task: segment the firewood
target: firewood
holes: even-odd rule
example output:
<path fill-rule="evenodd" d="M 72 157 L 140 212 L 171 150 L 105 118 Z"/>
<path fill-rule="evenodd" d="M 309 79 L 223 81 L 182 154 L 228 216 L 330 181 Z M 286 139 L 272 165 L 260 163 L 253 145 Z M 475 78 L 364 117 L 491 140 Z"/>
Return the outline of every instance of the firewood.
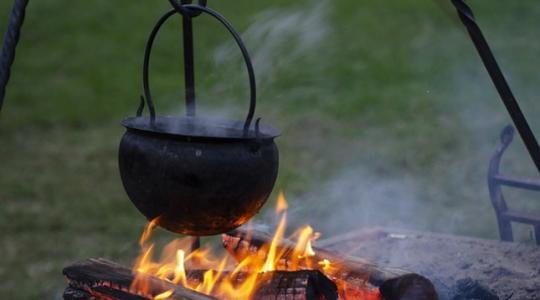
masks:
<path fill-rule="evenodd" d="M 332 266 L 336 266 L 339 270 L 335 276 L 341 280 L 365 282 L 377 287 L 387 280 L 395 278 L 408 273 L 404 270 L 380 267 L 358 258 L 340 254 L 322 249 L 314 247 L 315 255 L 312 260 L 316 262 L 327 260 L 331 262 Z M 223 235 L 223 243 L 228 252 L 236 258 L 241 260 L 250 255 L 257 254 L 263 245 L 271 243 L 272 237 L 264 233 L 257 231 L 252 231 L 248 232 L 241 230 L 236 230 Z M 286 268 L 289 264 L 290 257 L 296 245 L 291 241 L 283 239 L 278 246 L 278 252 L 284 252 L 285 260 L 279 263 Z M 312 267 L 319 267 L 315 265 Z"/>
<path fill-rule="evenodd" d="M 147 300 L 172 289 L 174 293 L 167 299 L 176 300 L 208 300 L 216 298 L 207 296 L 154 277 L 145 275 L 150 287 L 150 295 L 140 295 L 139 291 L 131 291 L 130 287 L 134 277 L 132 271 L 115 263 L 101 259 L 90 259 L 65 268 L 63 272 L 69 283 L 69 287 L 64 291 L 64 299 L 69 300 Z M 258 300 L 286 300 L 337 300 L 337 286 L 319 271 L 315 270 L 306 271 L 288 272 L 279 271 L 262 273 L 258 276 L 256 289 L 253 299 Z M 202 282 L 206 270 L 187 270 L 186 275 L 189 282 Z M 235 279 L 240 282 L 247 277 L 247 273 L 237 273 Z"/>
<path fill-rule="evenodd" d="M 256 287 L 252 299 L 257 300 L 311 300 L 336 300 L 338 296 L 336 285 L 322 273 L 317 270 L 294 271 L 296 272 L 282 271 L 275 271 L 258 274 Z M 206 270 L 187 270 L 186 275 L 188 282 L 196 284 L 202 282 Z M 233 282 L 241 283 L 249 274 L 240 272 L 234 275 Z M 229 276 L 228 272 L 222 272 L 225 276 Z"/>
<path fill-rule="evenodd" d="M 380 267 L 361 259 L 314 247 L 315 255 L 311 260 L 316 262 L 326 260 L 330 261 L 334 271 L 326 272 L 328 277 L 342 287 L 344 293 L 348 299 L 377 299 L 381 296 L 378 289 L 375 293 L 369 290 L 369 286 L 378 288 L 384 287 L 385 295 L 395 295 L 384 300 L 408 300 L 407 295 L 417 293 L 423 293 L 427 297 L 421 299 L 437 300 L 437 295 L 432 284 L 427 278 L 399 269 Z M 272 237 L 264 233 L 256 231 L 247 232 L 242 230 L 237 230 L 223 235 L 223 243 L 228 252 L 239 261 L 250 255 L 257 255 L 266 257 L 267 253 L 262 252 L 262 246 L 271 243 Z M 283 260 L 278 263 L 278 267 L 287 269 L 289 265 L 291 256 L 296 245 L 291 241 L 283 239 L 278 246 L 278 253 L 284 253 Z M 311 267 L 299 265 L 299 269 Z M 315 263 L 312 267 L 316 268 L 321 267 Z"/>
<path fill-rule="evenodd" d="M 72 288 L 73 287 L 70 287 L 66 288 L 63 295 L 63 299 L 66 300 L 98 300 L 90 294 L 84 291 Z"/>
<path fill-rule="evenodd" d="M 380 291 L 385 300 L 437 300 L 438 298 L 435 288 L 431 282 L 426 278 L 416 274 L 408 274 L 403 276 L 385 281 L 380 287 Z"/>
<path fill-rule="evenodd" d="M 336 285 L 320 272 L 311 270 L 312 271 L 300 271 L 292 272 L 276 271 L 261 275 L 258 283 L 258 287 L 253 298 L 257 300 L 308 300 L 312 299 L 317 300 L 336 300 L 338 297 Z"/>
<path fill-rule="evenodd" d="M 90 259 L 64 268 L 63 273 L 69 283 L 70 288 L 82 291 L 97 299 L 114 300 L 146 300 L 151 299 L 167 291 L 173 291 L 173 294 L 167 299 L 176 300 L 216 300 L 216 298 L 208 296 L 157 278 L 152 276 L 144 275 L 144 280 L 148 282 L 150 287 L 149 295 L 142 295 L 137 291 L 130 291 L 130 287 L 136 275 L 130 269 L 109 261 L 101 259 Z M 68 299 L 79 299 L 77 298 L 69 298 L 72 294 L 68 294 Z"/>

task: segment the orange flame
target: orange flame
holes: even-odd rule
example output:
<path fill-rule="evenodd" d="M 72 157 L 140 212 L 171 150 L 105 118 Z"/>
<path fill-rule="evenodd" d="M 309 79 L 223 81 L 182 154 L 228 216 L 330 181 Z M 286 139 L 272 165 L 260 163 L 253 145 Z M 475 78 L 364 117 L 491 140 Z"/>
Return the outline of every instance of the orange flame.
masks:
<path fill-rule="evenodd" d="M 265 263 L 260 271 L 265 272 L 276 270 L 276 266 L 277 262 L 275 258 L 281 255 L 277 255 L 277 247 L 284 236 L 286 227 L 287 213 L 286 208 L 287 210 L 288 205 L 282 192 L 279 193 L 276 209 L 276 213 L 282 213 L 281 218 L 275 233 L 269 248 L 267 257 Z"/>
<path fill-rule="evenodd" d="M 281 190 L 278 195 L 277 201 L 276 208 L 275 210 L 277 214 L 281 213 L 287 210 L 288 208 L 288 204 L 285 197 L 284 193 Z"/>
<path fill-rule="evenodd" d="M 156 220 L 149 222 L 140 239 L 141 254 L 136 260 L 133 268 L 137 275 L 131 286 L 131 290 L 155 300 L 169 299 L 173 291 L 166 291 L 158 295 L 152 295 L 147 275 L 151 275 L 178 285 L 225 300 L 250 299 L 256 290 L 259 277 L 262 273 L 277 270 L 283 270 L 294 271 L 307 268 L 320 270 L 328 275 L 334 274 L 336 267 L 327 259 L 317 261 L 315 252 L 312 246 L 312 242 L 319 238 L 320 234 L 314 231 L 312 227 L 306 226 L 294 233 L 290 238 L 296 242 L 292 253 L 288 253 L 279 247 L 284 238 L 286 230 L 288 205 L 284 195 L 281 191 L 277 198 L 275 212 L 280 216 L 280 220 L 275 230 L 271 244 L 263 245 L 255 255 L 247 255 L 236 263 L 226 253 L 221 256 L 214 255 L 209 247 L 201 248 L 191 252 L 193 239 L 189 238 L 174 240 L 165 246 L 159 260 L 154 260 L 154 252 L 155 246 L 149 240 L 156 225 Z M 342 284 L 338 283 L 339 288 L 345 288 Z M 344 299 L 365 299 L 344 297 Z M 284 268 L 283 260 L 288 260 Z M 189 270 L 208 270 L 203 272 Z"/>

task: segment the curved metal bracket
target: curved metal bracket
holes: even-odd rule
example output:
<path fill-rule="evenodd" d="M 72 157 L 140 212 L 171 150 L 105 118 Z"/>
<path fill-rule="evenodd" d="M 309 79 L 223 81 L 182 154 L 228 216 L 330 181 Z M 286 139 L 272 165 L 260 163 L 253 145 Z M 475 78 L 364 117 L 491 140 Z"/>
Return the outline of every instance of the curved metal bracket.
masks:
<path fill-rule="evenodd" d="M 512 125 L 508 125 L 501 131 L 500 138 L 501 143 L 495 152 L 490 162 L 488 175 L 493 176 L 499 174 L 499 170 L 502 157 L 507 149 L 513 141 L 514 133 L 514 129 Z"/>

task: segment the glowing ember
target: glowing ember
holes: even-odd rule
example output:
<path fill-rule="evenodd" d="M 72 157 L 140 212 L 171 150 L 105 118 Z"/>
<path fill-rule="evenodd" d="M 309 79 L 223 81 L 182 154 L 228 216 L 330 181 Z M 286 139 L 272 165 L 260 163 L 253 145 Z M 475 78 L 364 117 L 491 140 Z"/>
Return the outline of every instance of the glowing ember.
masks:
<path fill-rule="evenodd" d="M 220 255 L 215 255 L 209 247 L 205 247 L 192 251 L 193 238 L 178 239 L 171 242 L 164 247 L 159 260 L 154 260 L 154 245 L 148 241 L 156 224 L 155 220 L 149 223 L 145 229 L 139 242 L 142 252 L 135 262 L 134 269 L 138 274 L 132 284 L 131 289 L 137 291 L 143 295 L 151 295 L 150 285 L 146 277 L 140 275 L 145 274 L 154 276 L 205 294 L 226 300 L 239 299 L 250 299 L 256 290 L 259 277 L 262 273 L 277 270 L 295 271 L 310 269 L 317 269 L 328 275 L 335 275 L 336 269 L 328 259 L 318 261 L 311 243 L 321 236 L 311 226 L 306 226 L 297 231 L 288 239 L 296 242 L 293 253 L 288 253 L 278 246 L 283 241 L 286 229 L 288 204 L 282 192 L 277 198 L 276 213 L 280 219 L 270 244 L 262 246 L 256 255 L 247 255 L 238 262 L 226 252 Z M 342 299 L 369 299 L 362 297 L 346 297 L 344 284 L 337 283 Z M 172 294 L 171 290 L 154 297 L 155 300 L 168 299 Z M 200 276 L 191 276 L 189 270 L 207 270 L 198 272 Z M 284 259 L 286 254 L 289 259 L 286 267 L 281 263 Z"/>

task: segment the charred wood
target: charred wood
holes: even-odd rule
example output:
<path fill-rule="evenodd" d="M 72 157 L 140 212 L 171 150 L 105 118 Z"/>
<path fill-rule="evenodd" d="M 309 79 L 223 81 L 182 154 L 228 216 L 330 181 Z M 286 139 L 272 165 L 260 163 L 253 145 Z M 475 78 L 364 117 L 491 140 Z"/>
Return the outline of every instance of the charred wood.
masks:
<path fill-rule="evenodd" d="M 379 288 L 380 291 L 385 300 L 437 300 L 438 298 L 435 288 L 431 282 L 425 277 L 415 274 L 408 274 L 396 278 L 385 281 Z M 484 299 L 483 297 L 478 299 Z"/>
<path fill-rule="evenodd" d="M 437 295 L 432 284 L 428 279 L 416 274 L 411 274 L 403 270 L 390 268 L 384 268 L 370 263 L 364 260 L 318 248 L 313 248 L 316 254 L 312 259 L 316 261 L 330 260 L 333 270 L 325 272 L 330 279 L 334 281 L 344 289 L 351 299 L 358 298 L 363 299 L 372 297 L 376 298 L 378 294 L 366 292 L 366 288 L 370 286 L 379 288 L 380 293 L 384 287 L 385 300 L 406 300 L 415 298 L 407 298 L 409 294 L 420 293 L 426 297 L 416 299 L 437 300 Z M 263 246 L 271 243 L 273 238 L 263 232 L 237 230 L 223 235 L 223 243 L 228 252 L 240 261 L 250 255 L 266 256 Z M 282 240 L 278 246 L 278 252 L 283 253 L 284 260 L 280 261 L 278 267 L 287 270 L 295 245 L 292 241 Z M 316 267 L 323 268 L 315 264 L 311 266 L 297 266 L 301 268 Z"/>
<path fill-rule="evenodd" d="M 257 300 L 318 300 L 335 300 L 339 297 L 336 284 L 318 270 L 303 270 L 301 271 L 275 271 L 258 274 L 256 287 L 252 299 Z M 206 270 L 188 270 L 186 276 L 188 281 L 196 284 L 202 282 Z M 234 275 L 233 282 L 241 283 L 249 274 L 241 272 Z"/>
<path fill-rule="evenodd" d="M 216 300 L 216 298 L 208 296 L 151 276 L 147 276 L 143 279 L 148 282 L 150 289 L 149 294 L 145 295 L 141 295 L 138 291 L 131 291 L 130 287 L 136 275 L 130 269 L 109 261 L 101 259 L 90 259 L 67 267 L 62 271 L 68 282 L 70 288 L 84 292 L 92 297 L 83 299 L 93 299 L 93 298 L 109 300 L 144 300 L 151 299 L 167 291 L 173 291 L 173 294 L 167 299 L 176 300 Z M 81 299 L 79 298 L 73 298 L 70 290 L 66 299 Z"/>
<path fill-rule="evenodd" d="M 217 298 L 204 295 L 191 290 L 151 276 L 145 278 L 150 288 L 150 294 L 141 296 L 140 291 L 129 290 L 134 279 L 134 275 L 131 270 L 112 262 L 101 259 L 90 259 L 65 268 L 63 272 L 69 283 L 69 287 L 64 291 L 64 299 L 69 300 L 147 300 L 167 291 L 175 291 L 166 299 L 177 300 L 209 300 Z M 336 285 L 322 273 L 316 270 L 289 272 L 280 271 L 261 273 L 258 278 L 253 300 L 336 300 L 338 297 Z M 202 282 L 206 270 L 189 270 L 186 275 L 189 282 Z M 240 273 L 235 276 L 235 281 L 241 282 L 248 274 Z"/>
<path fill-rule="evenodd" d="M 258 286 L 253 299 L 260 300 L 323 300 L 336 300 L 338 297 L 337 288 L 335 284 L 319 271 L 299 271 L 293 272 L 275 271 L 261 276 Z"/>
<path fill-rule="evenodd" d="M 368 282 L 374 286 L 379 286 L 387 280 L 398 277 L 408 273 L 405 271 L 397 269 L 383 268 L 370 263 L 364 260 L 314 247 L 314 250 L 316 254 L 313 258 L 314 261 L 322 261 L 326 259 L 331 262 L 333 266 L 337 267 L 339 270 L 335 276 L 343 280 Z M 273 238 L 264 233 L 256 231 L 247 232 L 242 230 L 236 230 L 224 235 L 223 236 L 223 243 L 228 252 L 238 259 L 242 259 L 252 254 L 265 255 L 265 253 L 260 253 L 262 246 L 270 244 Z M 279 263 L 286 269 L 289 264 L 289 259 L 295 247 L 294 242 L 287 240 L 283 240 L 278 247 L 280 252 L 283 250 L 285 259 Z"/>
<path fill-rule="evenodd" d="M 73 287 L 70 287 L 66 288 L 63 294 L 63 299 L 66 300 L 98 300 L 90 294 L 84 291 L 72 288 Z"/>

